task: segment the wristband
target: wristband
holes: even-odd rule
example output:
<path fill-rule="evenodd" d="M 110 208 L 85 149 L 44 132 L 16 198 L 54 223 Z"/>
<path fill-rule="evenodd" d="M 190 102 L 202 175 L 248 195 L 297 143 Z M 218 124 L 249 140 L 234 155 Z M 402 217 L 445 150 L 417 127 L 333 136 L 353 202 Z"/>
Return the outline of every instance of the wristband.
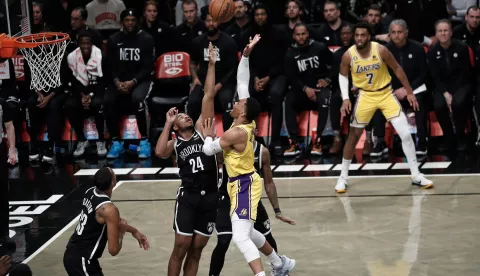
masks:
<path fill-rule="evenodd" d="M 281 212 L 280 208 L 274 208 L 275 215 L 276 214 L 280 214 Z"/>

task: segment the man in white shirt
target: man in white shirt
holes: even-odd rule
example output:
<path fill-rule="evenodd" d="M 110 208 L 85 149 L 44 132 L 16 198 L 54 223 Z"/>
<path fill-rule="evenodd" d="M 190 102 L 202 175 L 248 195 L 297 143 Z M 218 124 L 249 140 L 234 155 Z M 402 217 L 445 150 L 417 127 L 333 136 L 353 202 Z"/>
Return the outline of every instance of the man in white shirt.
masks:
<path fill-rule="evenodd" d="M 119 29 L 122 27 L 120 23 L 120 15 L 126 8 L 122 0 L 94 0 L 88 4 L 87 3 L 86 9 L 88 13 L 87 25 L 95 28 L 100 30 L 111 29 Z"/>

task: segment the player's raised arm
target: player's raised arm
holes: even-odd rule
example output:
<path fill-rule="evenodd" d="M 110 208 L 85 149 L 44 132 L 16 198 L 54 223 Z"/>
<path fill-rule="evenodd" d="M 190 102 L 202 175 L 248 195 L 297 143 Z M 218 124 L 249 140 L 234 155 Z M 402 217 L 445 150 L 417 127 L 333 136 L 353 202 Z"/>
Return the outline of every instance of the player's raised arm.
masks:
<path fill-rule="evenodd" d="M 342 58 L 339 71 L 339 85 L 343 102 L 341 109 L 341 112 L 342 116 L 345 116 L 351 112 L 351 104 L 349 96 L 349 80 L 348 78 L 351 67 L 351 57 L 349 53 L 349 51 L 346 51 L 342 57 Z"/>
<path fill-rule="evenodd" d="M 250 43 L 246 46 L 243 52 L 242 57 L 239 64 L 237 72 L 237 88 L 239 100 L 245 99 L 250 97 L 249 92 L 250 71 L 249 68 L 249 56 L 255 46 L 261 38 L 261 36 L 257 34 L 253 39 L 250 39 Z"/>
<path fill-rule="evenodd" d="M 102 206 L 96 210 L 96 217 L 98 222 L 104 222 L 107 228 L 108 246 L 108 251 L 112 256 L 116 256 L 120 252 L 122 245 L 123 237 L 126 231 L 125 225 L 121 223 L 119 212 L 116 206 L 110 203 Z"/>
<path fill-rule="evenodd" d="M 203 151 L 206 155 L 210 156 L 222 151 L 223 149 L 232 148 L 237 144 L 241 144 L 245 145 L 248 138 L 247 133 L 243 130 L 239 128 L 232 128 L 228 130 L 223 134 L 221 138 L 215 140 L 216 134 L 214 127 L 214 122 L 210 119 L 206 119 L 202 126 L 202 133 L 205 138 L 204 146 L 203 147 Z M 236 148 L 234 149 L 240 152 L 244 151 Z"/>
<path fill-rule="evenodd" d="M 165 159 L 169 158 L 172 154 L 174 149 L 174 141 L 169 139 L 170 132 L 178 114 L 178 110 L 175 108 L 171 108 L 166 115 L 166 121 L 164 127 L 155 147 L 155 152 L 156 156 Z"/>
<path fill-rule="evenodd" d="M 199 118 L 196 123 L 196 128 L 201 130 L 201 125 L 204 120 L 209 118 L 213 119 L 215 115 L 214 106 L 214 100 L 216 95 L 215 86 L 215 73 L 216 53 L 213 47 L 212 43 L 209 43 L 209 61 L 207 73 L 205 81 L 204 90 L 204 95 L 202 101 L 201 114 Z"/>
<path fill-rule="evenodd" d="M 413 107 L 414 111 L 418 111 L 419 109 L 418 103 L 413 93 L 413 90 L 404 71 L 388 49 L 382 45 L 379 45 L 379 52 L 382 59 L 387 65 L 389 67 L 390 67 L 405 89 L 407 93 L 407 98 L 411 106 Z"/>
<path fill-rule="evenodd" d="M 273 179 L 270 161 L 271 162 L 270 154 L 267 148 L 261 145 L 262 157 L 262 161 L 261 159 L 262 164 L 263 178 L 265 190 L 271 204 L 274 209 L 275 214 L 277 219 L 289 224 L 295 225 L 295 222 L 283 216 L 280 209 L 279 202 L 277 194 L 276 186 Z"/>

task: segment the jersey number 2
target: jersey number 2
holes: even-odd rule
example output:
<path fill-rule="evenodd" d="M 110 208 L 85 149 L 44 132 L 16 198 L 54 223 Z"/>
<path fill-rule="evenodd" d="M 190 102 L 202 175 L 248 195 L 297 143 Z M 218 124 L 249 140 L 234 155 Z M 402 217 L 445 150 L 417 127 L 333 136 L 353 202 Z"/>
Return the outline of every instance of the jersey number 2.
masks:
<path fill-rule="evenodd" d="M 76 228 L 77 235 L 82 235 L 84 228 L 88 218 L 86 214 L 84 214 L 83 209 L 80 215 L 79 221 Z"/>
<path fill-rule="evenodd" d="M 371 85 L 372 83 L 372 82 L 374 75 L 373 73 L 367 73 L 366 76 L 368 79 L 368 84 Z"/>
<path fill-rule="evenodd" d="M 204 170 L 204 166 L 202 162 L 200 157 L 197 157 L 195 162 L 195 159 L 190 159 L 190 161 L 189 162 L 192 167 L 192 173 L 197 173 L 198 171 L 202 171 Z"/>

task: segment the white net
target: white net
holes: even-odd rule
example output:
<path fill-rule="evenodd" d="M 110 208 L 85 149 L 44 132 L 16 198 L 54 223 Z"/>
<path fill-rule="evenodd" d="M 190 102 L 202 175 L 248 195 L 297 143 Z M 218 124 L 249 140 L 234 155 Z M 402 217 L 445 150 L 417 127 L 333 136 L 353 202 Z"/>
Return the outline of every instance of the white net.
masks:
<path fill-rule="evenodd" d="M 69 39 L 57 42 L 53 42 L 51 41 L 63 38 L 62 36 L 41 35 L 37 35 L 34 37 L 27 36 L 28 41 L 22 41 L 22 39 L 18 40 L 20 42 L 46 42 L 50 41 L 50 43 L 45 44 L 41 44 L 33 48 L 20 48 L 30 69 L 31 77 L 30 89 L 35 90 L 48 92 L 49 90 L 60 86 L 61 84 L 60 73 L 62 61 L 66 47 L 69 43 Z"/>

